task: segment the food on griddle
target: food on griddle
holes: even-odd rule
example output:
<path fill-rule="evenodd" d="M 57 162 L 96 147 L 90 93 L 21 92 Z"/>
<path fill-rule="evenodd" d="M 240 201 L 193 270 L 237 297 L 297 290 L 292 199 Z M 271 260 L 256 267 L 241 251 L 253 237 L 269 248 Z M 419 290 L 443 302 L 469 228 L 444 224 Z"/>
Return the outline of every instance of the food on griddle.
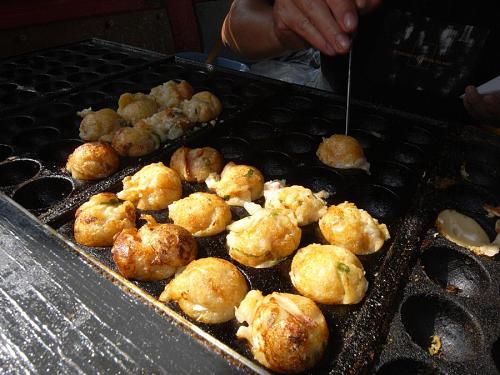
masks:
<path fill-rule="evenodd" d="M 136 215 L 134 205 L 127 201 L 121 201 L 114 193 L 104 192 L 93 196 L 78 208 L 75 214 L 74 233 L 75 240 L 82 245 L 95 247 L 108 246 L 112 246 L 114 236 L 119 233 L 124 229 L 131 228 L 135 228 Z"/>
<path fill-rule="evenodd" d="M 186 116 L 193 122 L 207 122 L 212 120 L 219 116 L 222 111 L 222 105 L 220 101 L 216 96 L 211 93 L 207 91 L 203 91 L 198 93 L 194 94 L 190 100 L 186 100 L 181 103 L 180 107 Z"/>
<path fill-rule="evenodd" d="M 132 227 L 122 230 L 115 239 L 112 250 L 113 259 L 119 271 L 125 278 L 143 281 L 153 281 L 166 279 L 175 273 L 178 268 L 185 266 L 195 259 L 197 255 L 197 244 L 195 239 L 185 228 L 172 224 L 158 224 L 152 216 L 144 214 L 141 218 L 148 222 L 138 230 Z"/>
<path fill-rule="evenodd" d="M 97 111 L 92 111 L 90 108 L 77 113 L 83 118 L 80 124 L 79 133 L 80 138 L 87 141 L 100 141 L 111 142 L 114 134 L 117 130 L 126 125 L 126 121 L 112 109 L 108 108 L 104 108 Z"/>
<path fill-rule="evenodd" d="M 428 348 L 428 350 L 429 354 L 433 356 L 439 354 L 442 347 L 442 342 L 440 336 L 436 335 L 434 335 L 430 337 L 431 340 L 430 345 Z"/>
<path fill-rule="evenodd" d="M 345 169 L 353 168 L 366 170 L 369 174 L 370 165 L 367 161 L 362 148 L 358 141 L 354 138 L 346 135 L 334 134 L 328 138 L 324 138 L 318 148 L 316 154 L 321 162 L 331 167 Z"/>
<path fill-rule="evenodd" d="M 171 80 L 151 89 L 150 94 L 156 101 L 160 107 L 160 109 L 164 109 L 168 108 L 177 107 L 181 104 L 181 102 L 192 97 L 193 93 L 193 89 L 191 85 L 186 81 L 182 80 L 178 83 L 175 81 Z"/>
<path fill-rule="evenodd" d="M 125 127 L 115 131 L 112 141 L 112 146 L 121 156 L 136 157 L 147 155 L 160 147 L 160 140 L 159 136 L 145 129 L 133 127 Z"/>
<path fill-rule="evenodd" d="M 317 221 L 326 213 L 327 209 L 326 203 L 323 199 L 329 195 L 323 191 L 314 194 L 310 189 L 296 185 L 288 187 L 284 187 L 280 181 L 265 182 L 264 186 L 265 208 L 282 208 L 291 210 L 295 216 L 300 227 Z"/>
<path fill-rule="evenodd" d="M 118 170 L 120 163 L 119 157 L 117 153 L 109 144 L 102 142 L 90 142 L 79 146 L 69 156 L 66 165 L 67 172 L 70 172 L 73 178 L 81 180 L 95 180 L 104 178 L 109 176 Z"/>
<path fill-rule="evenodd" d="M 191 194 L 187 197 L 173 203 L 168 206 L 169 214 L 169 218 L 177 225 L 181 226 L 189 231 L 194 236 L 199 237 L 215 235 L 224 231 L 227 225 L 231 222 L 232 216 L 230 208 L 226 202 L 221 198 L 214 194 L 200 192 Z"/>
<path fill-rule="evenodd" d="M 308 297 L 317 302 L 325 304 L 355 304 L 360 302 L 363 298 L 366 292 L 368 285 L 363 266 L 357 257 L 349 251 L 339 246 L 329 245 L 312 244 L 298 250 L 292 261 L 290 275 L 292 283 L 301 295 Z"/>
<path fill-rule="evenodd" d="M 164 142 L 167 140 L 173 140 L 178 138 L 183 135 L 185 131 L 191 127 L 191 123 L 183 113 L 178 110 L 168 108 L 149 117 L 139 120 L 133 127 L 146 130 L 154 134 L 159 138 L 160 142 Z"/>
<path fill-rule="evenodd" d="M 117 113 L 128 122 L 133 125 L 140 120 L 152 116 L 160 110 L 158 105 L 153 97 L 142 93 L 125 93 L 120 96 L 118 103 L 119 107 Z"/>
<path fill-rule="evenodd" d="M 245 202 L 253 201 L 261 197 L 263 193 L 264 183 L 264 179 L 262 174 L 257 168 L 246 165 L 239 165 L 229 161 L 223 169 L 220 175 L 215 173 L 211 173 L 206 180 L 207 187 L 225 200 L 231 205 L 243 206 Z"/>
<path fill-rule="evenodd" d="M 436 221 L 436 225 L 439 233 L 452 242 L 469 249 L 478 255 L 483 255 L 491 257 L 499 253 L 500 245 L 500 233 L 492 243 L 488 236 L 481 226 L 473 219 L 454 210 L 447 209 L 440 212 Z"/>
<path fill-rule="evenodd" d="M 123 179 L 123 190 L 116 195 L 121 199 L 131 201 L 138 209 L 145 210 L 159 210 L 167 208 L 169 204 L 181 198 L 182 194 L 182 187 L 180 179 L 177 172 L 165 166 L 162 162 L 150 164 L 144 167 L 132 176 L 128 176 Z"/>
<path fill-rule="evenodd" d="M 178 172 L 182 180 L 190 182 L 204 182 L 211 173 L 220 173 L 222 169 L 222 157 L 218 151 L 211 147 L 207 147 L 191 149 L 187 147 L 181 147 L 175 151 L 170 160 L 170 167 Z"/>
<path fill-rule="evenodd" d="M 264 297 L 259 290 L 251 290 L 236 310 L 236 317 L 239 323 L 247 322 L 248 326 L 241 326 L 237 332 L 237 338 L 246 339 L 256 360 L 266 367 L 274 371 L 282 373 L 298 373 L 313 367 L 322 357 L 328 342 L 329 333 L 325 319 L 320 310 L 313 301 L 306 297 L 292 294 L 275 292 Z"/>
<path fill-rule="evenodd" d="M 183 312 L 197 321 L 205 323 L 222 323 L 233 319 L 235 315 L 235 309 L 244 298 L 248 290 L 246 280 L 238 268 L 228 261 L 217 258 L 210 257 L 196 260 L 192 262 L 171 281 L 165 288 L 164 292 L 160 295 L 159 300 L 163 302 L 176 301 Z"/>
<path fill-rule="evenodd" d="M 247 266 L 259 268 L 264 268 L 271 267 L 278 263 L 295 251 L 299 245 L 301 237 L 301 231 L 293 214 L 290 210 L 280 208 L 268 209 L 263 208 L 256 204 L 252 203 L 246 203 L 244 207 L 251 215 L 230 224 L 227 228 L 229 232 L 226 239 L 230 257 Z"/>
<path fill-rule="evenodd" d="M 319 221 L 319 226 L 324 237 L 330 244 L 342 247 L 350 251 L 355 254 L 362 255 L 374 253 L 382 247 L 385 241 L 391 237 L 385 224 L 381 224 L 366 211 L 358 208 L 352 202 L 345 202 L 338 205 L 333 205 L 328 208 L 327 212 Z"/>

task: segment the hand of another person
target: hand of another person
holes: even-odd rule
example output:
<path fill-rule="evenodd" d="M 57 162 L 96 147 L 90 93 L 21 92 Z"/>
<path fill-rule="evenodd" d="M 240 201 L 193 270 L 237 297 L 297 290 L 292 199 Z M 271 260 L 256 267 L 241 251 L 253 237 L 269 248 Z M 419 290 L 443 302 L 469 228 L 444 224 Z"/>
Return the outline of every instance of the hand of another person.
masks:
<path fill-rule="evenodd" d="M 468 86 L 465 90 L 465 95 L 463 99 L 464 106 L 469 113 L 479 125 L 500 126 L 500 91 L 492 94 L 481 95 L 474 86 Z"/>
<path fill-rule="evenodd" d="M 346 53 L 350 49 L 351 41 L 349 35 L 356 31 L 358 24 L 358 13 L 368 12 L 379 4 L 381 0 L 275 0 L 273 8 L 273 15 L 275 32 L 282 45 L 290 49 L 299 49 L 311 46 L 330 56 Z"/>

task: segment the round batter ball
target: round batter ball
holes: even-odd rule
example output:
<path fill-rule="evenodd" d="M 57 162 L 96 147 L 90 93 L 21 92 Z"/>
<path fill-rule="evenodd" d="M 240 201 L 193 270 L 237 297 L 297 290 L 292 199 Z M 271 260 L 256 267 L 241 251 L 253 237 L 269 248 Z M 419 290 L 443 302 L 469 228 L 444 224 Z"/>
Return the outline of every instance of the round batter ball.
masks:
<path fill-rule="evenodd" d="M 244 298 L 248 290 L 246 280 L 236 266 L 226 260 L 210 257 L 196 260 L 192 262 L 167 285 L 159 300 L 163 302 L 176 301 L 184 313 L 196 320 L 205 323 L 222 323 L 233 319 L 235 315 L 235 309 Z"/>
<path fill-rule="evenodd" d="M 182 180 L 190 182 L 204 182 L 211 173 L 220 173 L 222 169 L 222 157 L 218 151 L 211 147 L 207 147 L 191 149 L 187 147 L 181 147 L 175 151 L 170 160 L 170 167 L 178 172 Z"/>
<path fill-rule="evenodd" d="M 217 174 L 210 174 L 206 180 L 207 187 L 211 190 L 216 192 L 216 194 L 227 201 L 229 205 L 234 205 L 243 206 L 245 202 L 253 201 L 261 197 L 263 193 L 264 181 L 263 175 L 257 168 L 246 165 L 238 165 L 230 161 L 224 168 L 220 176 Z"/>
<path fill-rule="evenodd" d="M 311 368 L 321 359 L 327 346 L 329 334 L 325 318 L 314 302 L 308 298 L 292 294 L 275 292 L 264 297 L 260 291 L 252 290 L 245 297 L 236 311 L 236 317 L 239 323 L 247 322 L 248 326 L 241 326 L 236 333 L 238 338 L 247 340 L 255 359 L 267 368 L 280 373 L 298 373 Z"/>
<path fill-rule="evenodd" d="M 357 208 L 355 204 L 349 202 L 345 202 L 341 204 L 330 206 L 327 212 L 319 221 L 319 225 L 321 232 L 325 238 L 330 244 L 342 247 L 350 251 L 355 254 L 361 255 L 370 254 L 379 250 L 390 236 L 387 228 L 385 224 L 379 224 L 378 220 L 372 217 L 369 213 L 364 210 Z"/>
<path fill-rule="evenodd" d="M 123 190 L 116 195 L 121 199 L 131 201 L 138 209 L 145 210 L 159 210 L 167 208 L 169 204 L 181 198 L 182 194 L 182 187 L 180 179 L 175 171 L 165 166 L 162 162 L 147 165 L 133 175 L 125 177 L 123 181 Z"/>
<path fill-rule="evenodd" d="M 282 209 L 263 209 L 258 205 L 251 203 L 246 203 L 245 208 L 251 215 L 235 222 L 228 226 L 229 233 L 226 238 L 230 257 L 247 266 L 259 268 L 264 268 L 273 266 L 289 255 L 298 248 L 301 237 L 301 231 L 293 214 L 290 210 Z"/>
<path fill-rule="evenodd" d="M 321 162 L 331 167 L 345 169 L 354 168 L 366 170 L 368 173 L 370 165 L 366 159 L 362 148 L 358 141 L 354 138 L 346 135 L 335 134 L 328 138 L 324 138 L 319 146 L 316 154 Z"/>
<path fill-rule="evenodd" d="M 113 134 L 119 129 L 126 124 L 125 120 L 113 110 L 109 108 L 104 108 L 95 112 L 91 110 L 82 111 L 83 118 L 80 124 L 79 133 L 80 138 L 87 141 L 102 141 L 111 142 L 113 138 Z"/>
<path fill-rule="evenodd" d="M 119 271 L 125 278 L 146 281 L 153 281 L 165 279 L 174 274 L 178 268 L 186 265 L 197 257 L 197 244 L 195 239 L 185 228 L 172 224 L 158 224 L 152 216 L 144 214 L 141 218 L 148 222 L 138 230 L 134 228 L 125 229 L 119 233 L 114 242 L 112 250 L 113 259 Z"/>
<path fill-rule="evenodd" d="M 115 150 L 108 144 L 103 142 L 90 142 L 79 146 L 69 156 L 66 164 L 66 168 L 71 174 L 74 179 L 85 180 L 95 180 L 104 178 L 110 176 L 118 170 L 120 163 L 119 156 Z"/>
<path fill-rule="evenodd" d="M 185 198 L 177 201 L 168 206 L 169 212 L 169 218 L 177 225 L 179 225 L 186 229 L 195 237 L 212 236 L 224 231 L 227 225 L 231 222 L 232 216 L 230 208 L 224 200 L 216 195 L 202 192 L 198 192 L 192 194 Z"/>
<path fill-rule="evenodd" d="M 317 302 L 325 304 L 355 304 L 360 302 L 363 298 L 366 292 L 368 285 L 363 266 L 357 257 L 349 251 L 341 247 L 329 245 L 312 244 L 298 250 L 294 257 L 292 262 L 290 276 L 293 284 L 300 294 L 312 299 Z"/>
<path fill-rule="evenodd" d="M 272 181 L 264 184 L 265 208 L 282 208 L 291 210 L 295 216 L 300 227 L 317 221 L 326 213 L 327 209 L 326 202 L 322 199 L 327 197 L 327 193 L 323 191 L 318 193 L 314 193 L 309 189 L 302 186 L 294 185 L 289 187 L 285 187 L 278 181 Z"/>
<path fill-rule="evenodd" d="M 190 100 L 183 101 L 181 104 L 181 108 L 190 121 L 195 122 L 207 122 L 212 120 L 219 116 L 222 111 L 222 105 L 220 101 L 216 96 L 211 93 L 207 91 L 202 91 L 192 96 Z"/>
<path fill-rule="evenodd" d="M 118 104 L 119 106 L 117 113 L 121 116 L 128 122 L 133 125 L 140 120 L 151 116 L 159 111 L 160 109 L 157 103 L 153 97 L 140 93 L 130 94 L 132 93 L 125 93 L 120 96 Z"/>
<path fill-rule="evenodd" d="M 151 89 L 150 94 L 156 101 L 160 107 L 160 109 L 170 108 L 174 107 L 178 107 L 183 100 L 190 99 L 193 94 L 193 89 L 191 85 L 186 81 L 182 80 L 178 83 L 175 81 L 171 80 Z"/>
<path fill-rule="evenodd" d="M 129 201 L 120 201 L 114 193 L 105 192 L 93 196 L 86 202 L 78 208 L 75 214 L 74 233 L 75 240 L 82 245 L 94 247 L 111 246 L 115 235 L 127 228 L 135 228 L 136 215 L 134 206 Z"/>
<path fill-rule="evenodd" d="M 160 137 L 146 129 L 144 129 L 133 127 L 125 127 L 116 131 L 113 136 L 112 143 L 113 148 L 122 156 L 137 157 L 146 155 L 158 149 L 160 145 Z"/>

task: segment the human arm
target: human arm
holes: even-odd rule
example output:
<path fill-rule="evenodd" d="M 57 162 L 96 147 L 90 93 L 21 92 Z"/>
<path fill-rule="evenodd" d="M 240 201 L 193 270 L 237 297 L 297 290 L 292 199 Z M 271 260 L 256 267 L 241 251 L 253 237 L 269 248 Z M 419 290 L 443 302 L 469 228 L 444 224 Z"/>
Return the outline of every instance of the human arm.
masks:
<path fill-rule="evenodd" d="M 465 108 L 475 121 L 480 125 L 484 125 L 500 127 L 500 92 L 496 92 L 491 94 L 481 95 L 474 86 L 468 86 L 465 91 L 465 95 L 463 101 Z"/>

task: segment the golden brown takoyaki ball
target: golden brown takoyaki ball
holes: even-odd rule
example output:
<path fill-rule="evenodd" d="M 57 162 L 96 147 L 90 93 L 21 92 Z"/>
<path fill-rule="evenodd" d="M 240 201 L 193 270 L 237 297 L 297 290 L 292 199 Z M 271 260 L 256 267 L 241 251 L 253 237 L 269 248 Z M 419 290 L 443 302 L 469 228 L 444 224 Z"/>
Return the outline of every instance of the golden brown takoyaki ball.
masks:
<path fill-rule="evenodd" d="M 210 257 L 196 260 L 192 262 L 167 285 L 159 300 L 163 302 L 176 301 L 184 313 L 196 320 L 205 323 L 222 323 L 233 319 L 235 315 L 235 309 L 244 297 L 248 290 L 246 280 L 236 266 L 226 260 Z"/>
<path fill-rule="evenodd" d="M 145 210 L 159 210 L 167 208 L 169 204 L 181 198 L 182 194 L 182 187 L 180 179 L 175 171 L 165 166 L 162 162 L 147 165 L 133 175 L 125 177 L 123 181 L 123 190 L 116 195 L 121 199 L 131 201 L 138 209 Z"/>
<path fill-rule="evenodd" d="M 69 155 L 66 167 L 67 171 L 70 172 L 73 178 L 81 180 L 92 180 L 101 179 L 109 176 L 118 170 L 120 163 L 119 157 L 117 153 L 109 144 L 102 142 L 90 142 L 79 146 Z"/>
<path fill-rule="evenodd" d="M 366 159 L 362 148 L 358 141 L 354 138 L 346 135 L 335 134 L 328 138 L 324 138 L 318 148 L 317 153 L 316 153 L 321 162 L 331 167 L 344 169 L 351 168 L 356 168 L 366 170 L 368 173 L 370 165 Z"/>
<path fill-rule="evenodd" d="M 342 247 L 350 251 L 355 254 L 361 255 L 370 254 L 379 250 L 390 236 L 387 228 L 385 224 L 379 224 L 378 220 L 372 217 L 369 213 L 364 210 L 357 208 L 355 204 L 347 202 L 337 205 L 333 205 L 329 207 L 327 212 L 319 221 L 319 226 L 324 237 L 330 244 Z"/>
<path fill-rule="evenodd" d="M 246 203 L 244 207 L 251 215 L 246 217 L 231 224 L 226 228 L 230 231 L 226 238 L 230 257 L 247 266 L 259 268 L 271 267 L 285 258 L 298 248 L 301 237 L 301 231 L 293 214 L 290 210 L 282 209 L 264 209 L 258 205 L 251 203 Z"/>
<path fill-rule="evenodd" d="M 109 108 L 105 108 L 95 112 L 86 110 L 82 112 L 84 116 L 80 124 L 79 133 L 80 138 L 87 141 L 102 141 L 111 142 L 115 131 L 116 131 L 126 124 L 125 120 L 113 110 Z"/>
<path fill-rule="evenodd" d="M 147 130 L 134 127 L 125 127 L 115 131 L 112 141 L 113 148 L 122 156 L 137 157 L 146 155 L 158 149 L 160 145 L 160 138 L 155 134 Z"/>
<path fill-rule="evenodd" d="M 288 187 L 283 187 L 279 181 L 271 181 L 264 184 L 265 208 L 283 208 L 291 210 L 295 216 L 300 227 L 318 221 L 327 211 L 326 203 L 322 198 L 326 197 L 327 193 L 323 191 L 318 193 L 314 193 L 309 189 L 302 186 L 295 185 Z"/>
<path fill-rule="evenodd" d="M 152 216 L 144 214 L 141 218 L 148 222 L 138 230 L 134 228 L 125 229 L 119 233 L 114 242 L 112 250 L 113 259 L 119 271 L 125 278 L 146 281 L 153 281 L 165 279 L 173 275 L 178 268 L 186 265 L 197 257 L 197 244 L 195 239 L 185 228 L 172 224 L 158 224 Z"/>
<path fill-rule="evenodd" d="M 207 91 L 202 91 L 192 96 L 190 100 L 183 101 L 181 104 L 181 108 L 190 121 L 195 122 L 207 122 L 212 120 L 219 116 L 222 111 L 222 105 L 220 101 L 216 96 L 211 93 Z"/>
<path fill-rule="evenodd" d="M 110 246 L 113 244 L 113 237 L 124 229 L 129 228 L 134 228 L 136 219 L 135 208 L 129 201 L 120 201 L 114 193 L 105 192 L 93 196 L 78 208 L 75 214 L 74 233 L 75 240 L 82 245 L 95 247 Z"/>
<path fill-rule="evenodd" d="M 150 96 L 154 97 L 161 109 L 176 107 L 178 107 L 183 100 L 186 100 L 191 98 L 193 94 L 193 89 L 191 85 L 186 81 L 182 80 L 178 83 L 175 81 L 171 80 L 151 89 Z"/>
<path fill-rule="evenodd" d="M 247 322 L 248 326 L 241 326 L 236 333 L 238 338 L 247 340 L 255 359 L 260 363 L 273 371 L 284 373 L 298 373 L 311 368 L 320 360 L 323 355 L 328 342 L 329 332 L 324 316 L 314 302 L 308 298 L 292 294 L 274 292 L 264 297 L 260 291 L 252 290 L 246 296 L 236 311 L 236 317 L 239 323 Z"/>
<path fill-rule="evenodd" d="M 190 128 L 192 124 L 183 113 L 178 110 L 168 108 L 149 117 L 138 121 L 133 127 L 147 130 L 158 136 L 161 142 L 168 140 L 173 140 L 178 138 L 184 134 L 184 132 Z"/>
<path fill-rule="evenodd" d="M 292 262 L 290 276 L 293 284 L 300 294 L 312 299 L 317 302 L 325 304 L 355 304 L 360 302 L 363 298 L 367 289 L 368 284 L 365 278 L 365 271 L 359 259 L 351 252 L 341 247 L 330 245 L 312 244 L 298 250 L 294 257 Z"/>
<path fill-rule="evenodd" d="M 224 231 L 227 225 L 231 222 L 232 216 L 230 208 L 224 200 L 216 195 L 202 192 L 198 192 L 192 194 L 185 198 L 177 201 L 168 206 L 169 212 L 169 218 L 177 225 L 181 226 L 189 231 L 194 236 L 198 237 L 215 235 Z"/>
<path fill-rule="evenodd" d="M 264 179 L 262 174 L 257 168 L 246 165 L 238 165 L 230 161 L 223 169 L 221 175 L 215 174 L 210 174 L 206 180 L 207 187 L 228 202 L 228 204 L 241 206 L 246 202 L 253 201 L 261 197 L 263 193 Z"/>
<path fill-rule="evenodd" d="M 120 96 L 118 104 L 119 106 L 117 113 L 121 116 L 128 122 L 133 125 L 140 120 L 151 116 L 156 113 L 160 110 L 158 105 L 153 97 L 140 93 L 130 94 L 132 93 L 125 93 Z"/>
<path fill-rule="evenodd" d="M 170 160 L 170 167 L 178 172 L 182 180 L 193 182 L 204 182 L 211 173 L 220 173 L 222 169 L 222 157 L 218 151 L 211 147 L 207 147 L 191 149 L 187 147 L 181 147 L 175 151 Z"/>

